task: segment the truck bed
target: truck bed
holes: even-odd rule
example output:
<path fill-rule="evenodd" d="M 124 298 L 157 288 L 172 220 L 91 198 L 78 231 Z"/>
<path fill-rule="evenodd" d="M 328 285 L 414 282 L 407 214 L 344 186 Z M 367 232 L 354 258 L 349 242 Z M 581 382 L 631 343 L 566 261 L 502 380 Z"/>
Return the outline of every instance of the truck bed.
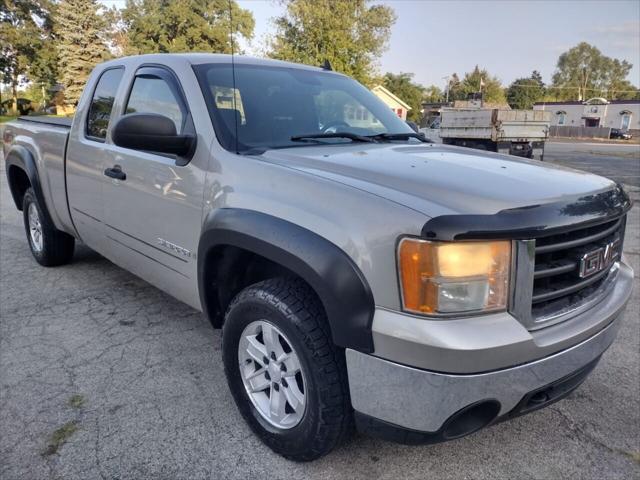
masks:
<path fill-rule="evenodd" d="M 484 139 L 496 142 L 500 141 L 543 140 L 547 138 L 550 121 L 550 112 L 527 110 L 472 109 L 443 110 L 440 131 L 441 138 L 455 138 Z"/>
<path fill-rule="evenodd" d="M 4 124 L 4 142 L 14 142 L 28 150 L 35 161 L 43 195 L 56 228 L 63 231 L 73 231 L 72 225 L 67 204 L 65 174 L 65 159 L 67 143 L 73 118 L 38 116 L 24 116 Z M 6 154 L 9 145 L 5 143 L 2 147 Z"/>

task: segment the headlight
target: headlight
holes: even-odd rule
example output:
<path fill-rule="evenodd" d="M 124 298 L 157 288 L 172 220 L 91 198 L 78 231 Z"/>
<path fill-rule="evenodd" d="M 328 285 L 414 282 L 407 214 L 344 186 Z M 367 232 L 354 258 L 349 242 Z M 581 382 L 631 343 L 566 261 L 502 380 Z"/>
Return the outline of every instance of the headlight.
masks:
<path fill-rule="evenodd" d="M 401 240 L 398 249 L 398 263 L 403 307 L 406 311 L 430 315 L 495 311 L 506 309 L 508 300 L 510 267 L 511 263 L 511 241 L 473 242 L 436 242 L 406 237 Z"/>

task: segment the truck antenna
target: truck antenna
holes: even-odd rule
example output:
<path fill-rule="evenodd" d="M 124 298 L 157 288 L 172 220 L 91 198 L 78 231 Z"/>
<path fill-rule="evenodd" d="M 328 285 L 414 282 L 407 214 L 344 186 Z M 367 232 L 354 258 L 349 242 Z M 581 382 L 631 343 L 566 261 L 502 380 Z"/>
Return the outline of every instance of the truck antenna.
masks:
<path fill-rule="evenodd" d="M 232 78 L 233 92 L 232 92 L 234 115 L 234 125 L 235 149 L 236 155 L 238 152 L 238 143 L 239 145 L 238 136 L 238 118 L 236 100 L 236 83 L 235 72 L 234 49 L 233 22 L 232 7 L 232 0 L 228 1 L 229 6 L 230 28 L 231 57 L 232 74 Z"/>

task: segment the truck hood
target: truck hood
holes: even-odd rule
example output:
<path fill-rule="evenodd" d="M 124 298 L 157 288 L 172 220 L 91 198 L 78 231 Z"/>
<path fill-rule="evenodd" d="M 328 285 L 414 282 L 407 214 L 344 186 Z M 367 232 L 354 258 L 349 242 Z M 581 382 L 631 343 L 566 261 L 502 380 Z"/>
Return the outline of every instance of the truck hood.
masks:
<path fill-rule="evenodd" d="M 611 180 L 591 174 L 533 160 L 463 148 L 433 144 L 411 145 L 387 144 L 360 144 L 344 145 L 308 146 L 298 148 L 269 150 L 261 156 L 265 160 L 345 184 L 385 198 L 418 211 L 430 217 L 454 214 L 493 214 L 503 210 L 562 201 L 611 189 L 616 185 Z"/>

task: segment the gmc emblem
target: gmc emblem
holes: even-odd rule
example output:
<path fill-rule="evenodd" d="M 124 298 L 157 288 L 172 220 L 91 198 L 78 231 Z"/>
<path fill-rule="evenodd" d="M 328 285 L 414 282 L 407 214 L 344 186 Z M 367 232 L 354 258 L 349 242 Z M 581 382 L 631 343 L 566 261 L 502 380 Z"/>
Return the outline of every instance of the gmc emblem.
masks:
<path fill-rule="evenodd" d="M 579 275 L 582 278 L 586 278 L 607 268 L 612 265 L 619 256 L 620 241 L 619 237 L 603 247 L 597 249 L 586 253 L 581 257 Z"/>

